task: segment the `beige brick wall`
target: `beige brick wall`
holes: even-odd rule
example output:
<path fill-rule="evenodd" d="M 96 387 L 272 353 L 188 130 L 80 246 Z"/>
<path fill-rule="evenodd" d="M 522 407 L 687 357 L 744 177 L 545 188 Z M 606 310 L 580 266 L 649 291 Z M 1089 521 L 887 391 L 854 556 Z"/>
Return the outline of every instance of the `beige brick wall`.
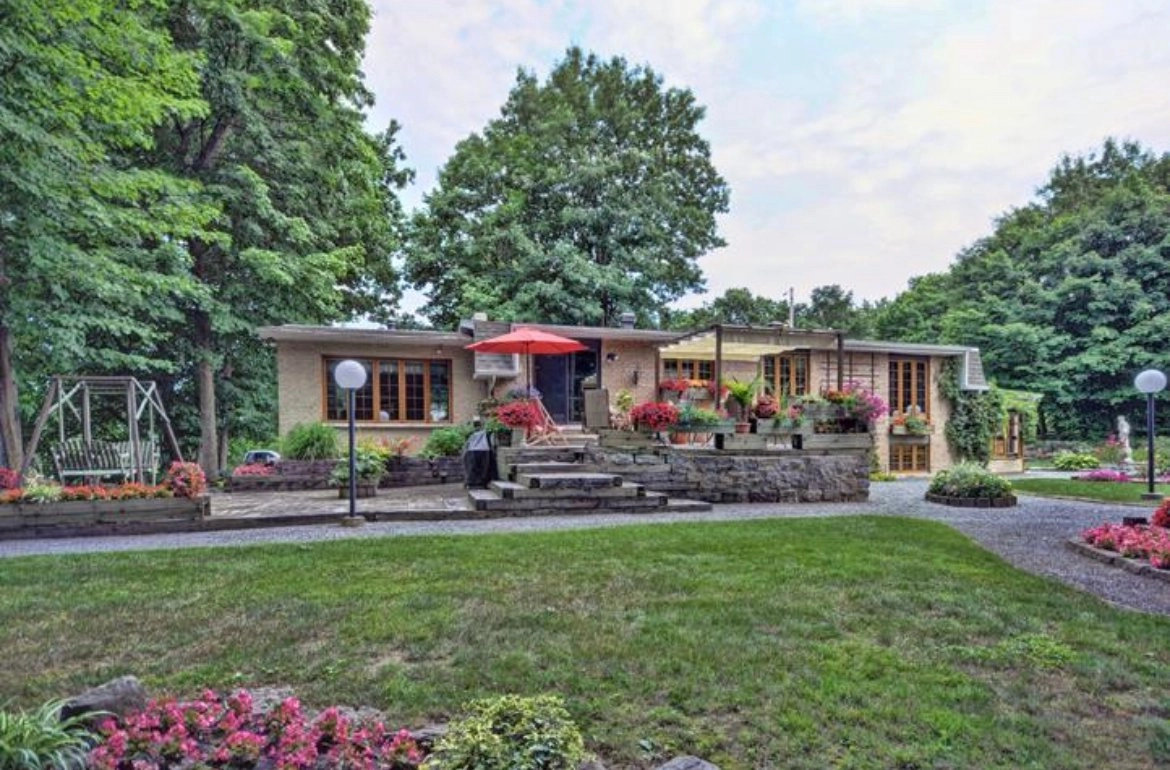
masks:
<path fill-rule="evenodd" d="M 387 357 L 445 359 L 452 361 L 452 419 L 445 423 L 358 423 L 358 437 L 389 438 L 413 437 L 413 448 L 416 452 L 436 426 L 463 423 L 475 414 L 478 402 L 486 396 L 486 382 L 473 380 L 473 358 L 470 352 L 457 347 L 445 346 L 440 348 L 398 347 L 350 344 L 335 348 L 303 343 L 279 343 L 277 353 L 279 416 L 279 429 L 282 436 L 296 424 L 324 421 L 324 357 L 380 358 Z M 344 433 L 349 425 L 343 421 L 329 422 Z"/>
<path fill-rule="evenodd" d="M 618 392 L 624 388 L 633 392 L 635 404 L 656 399 L 655 378 L 657 351 L 655 346 L 647 343 L 611 340 L 602 340 L 600 359 L 601 375 L 599 385 L 607 389 L 611 403 Z M 616 355 L 616 360 L 607 360 L 610 354 Z"/>

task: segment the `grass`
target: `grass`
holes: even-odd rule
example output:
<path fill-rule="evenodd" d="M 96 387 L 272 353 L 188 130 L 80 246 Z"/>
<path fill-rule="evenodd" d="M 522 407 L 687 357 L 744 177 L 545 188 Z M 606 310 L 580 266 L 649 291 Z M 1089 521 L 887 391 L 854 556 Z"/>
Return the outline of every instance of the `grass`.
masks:
<path fill-rule="evenodd" d="M 1148 487 L 1146 483 L 1119 482 L 1080 481 L 1069 479 L 1041 478 L 1039 479 L 1012 479 L 1012 485 L 1015 491 L 1050 497 L 1081 498 L 1105 502 L 1126 503 L 1139 503 L 1155 507 L 1156 503 L 1142 500 L 1142 494 L 1147 493 Z M 1170 484 L 1155 484 L 1155 492 L 1170 497 Z"/>
<path fill-rule="evenodd" d="M 907 519 L 861 517 L 670 525 L 515 535 L 357 540 L 315 544 L 0 560 L 0 698 L 32 705 L 124 673 L 136 673 L 154 689 L 192 695 L 204 687 L 290 685 L 311 705 L 367 704 L 386 710 L 395 723 L 414 725 L 449 715 L 470 698 L 503 692 L 563 694 L 593 749 L 612 767 L 648 768 L 677 753 L 695 753 L 727 768 L 1144 768 L 1170 762 L 1170 619 L 1122 611 L 1056 583 L 1019 572 L 941 524 Z"/>

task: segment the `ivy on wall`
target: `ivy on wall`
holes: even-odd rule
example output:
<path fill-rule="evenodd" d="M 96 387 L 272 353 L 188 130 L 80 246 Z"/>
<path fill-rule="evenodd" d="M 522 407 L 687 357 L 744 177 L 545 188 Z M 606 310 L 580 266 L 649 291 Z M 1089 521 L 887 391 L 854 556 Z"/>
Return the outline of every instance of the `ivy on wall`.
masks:
<path fill-rule="evenodd" d="M 946 361 L 941 372 L 940 389 L 942 396 L 951 402 L 951 414 L 944 432 L 952 452 L 960 461 L 971 461 L 986 466 L 990 459 L 993 436 L 999 433 L 1005 411 L 1001 393 L 995 388 L 981 392 L 961 390 L 959 384 L 958 359 L 953 358 Z"/>

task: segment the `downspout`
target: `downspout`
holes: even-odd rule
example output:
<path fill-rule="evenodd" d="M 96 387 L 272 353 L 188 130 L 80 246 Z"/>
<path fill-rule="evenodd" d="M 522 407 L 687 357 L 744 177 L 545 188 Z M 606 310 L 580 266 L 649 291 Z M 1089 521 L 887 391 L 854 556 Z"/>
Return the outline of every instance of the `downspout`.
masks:
<path fill-rule="evenodd" d="M 716 324 L 714 328 L 715 330 L 715 357 L 714 368 L 715 390 L 715 405 L 717 410 L 723 406 L 720 402 L 722 390 L 722 358 L 723 336 L 722 324 Z"/>
<path fill-rule="evenodd" d="M 844 339 L 843 332 L 838 331 L 836 334 L 837 338 L 837 379 L 836 387 L 838 391 L 843 391 L 844 385 Z"/>

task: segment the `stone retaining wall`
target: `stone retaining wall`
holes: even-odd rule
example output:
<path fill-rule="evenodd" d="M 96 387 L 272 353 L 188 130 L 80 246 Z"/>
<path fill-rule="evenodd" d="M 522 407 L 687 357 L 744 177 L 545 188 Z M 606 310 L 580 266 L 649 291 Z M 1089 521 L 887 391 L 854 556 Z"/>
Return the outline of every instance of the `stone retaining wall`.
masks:
<path fill-rule="evenodd" d="M 276 467 L 276 474 L 269 476 L 249 476 L 231 477 L 228 491 L 294 491 L 332 488 L 329 479 L 334 468 L 341 460 L 317 460 L 313 461 L 281 460 Z M 433 460 L 413 457 L 391 459 L 385 473 L 379 483 L 380 487 L 387 488 L 463 482 L 464 474 L 461 457 L 441 457 Z"/>
<path fill-rule="evenodd" d="M 761 452 L 694 449 L 675 449 L 664 447 L 643 451 L 620 451 L 590 446 L 586 451 L 586 462 L 592 471 L 620 473 L 628 481 L 644 484 L 648 490 L 709 502 L 854 502 L 867 500 L 869 492 L 869 467 L 867 451 L 853 450 L 829 451 L 771 450 Z"/>

